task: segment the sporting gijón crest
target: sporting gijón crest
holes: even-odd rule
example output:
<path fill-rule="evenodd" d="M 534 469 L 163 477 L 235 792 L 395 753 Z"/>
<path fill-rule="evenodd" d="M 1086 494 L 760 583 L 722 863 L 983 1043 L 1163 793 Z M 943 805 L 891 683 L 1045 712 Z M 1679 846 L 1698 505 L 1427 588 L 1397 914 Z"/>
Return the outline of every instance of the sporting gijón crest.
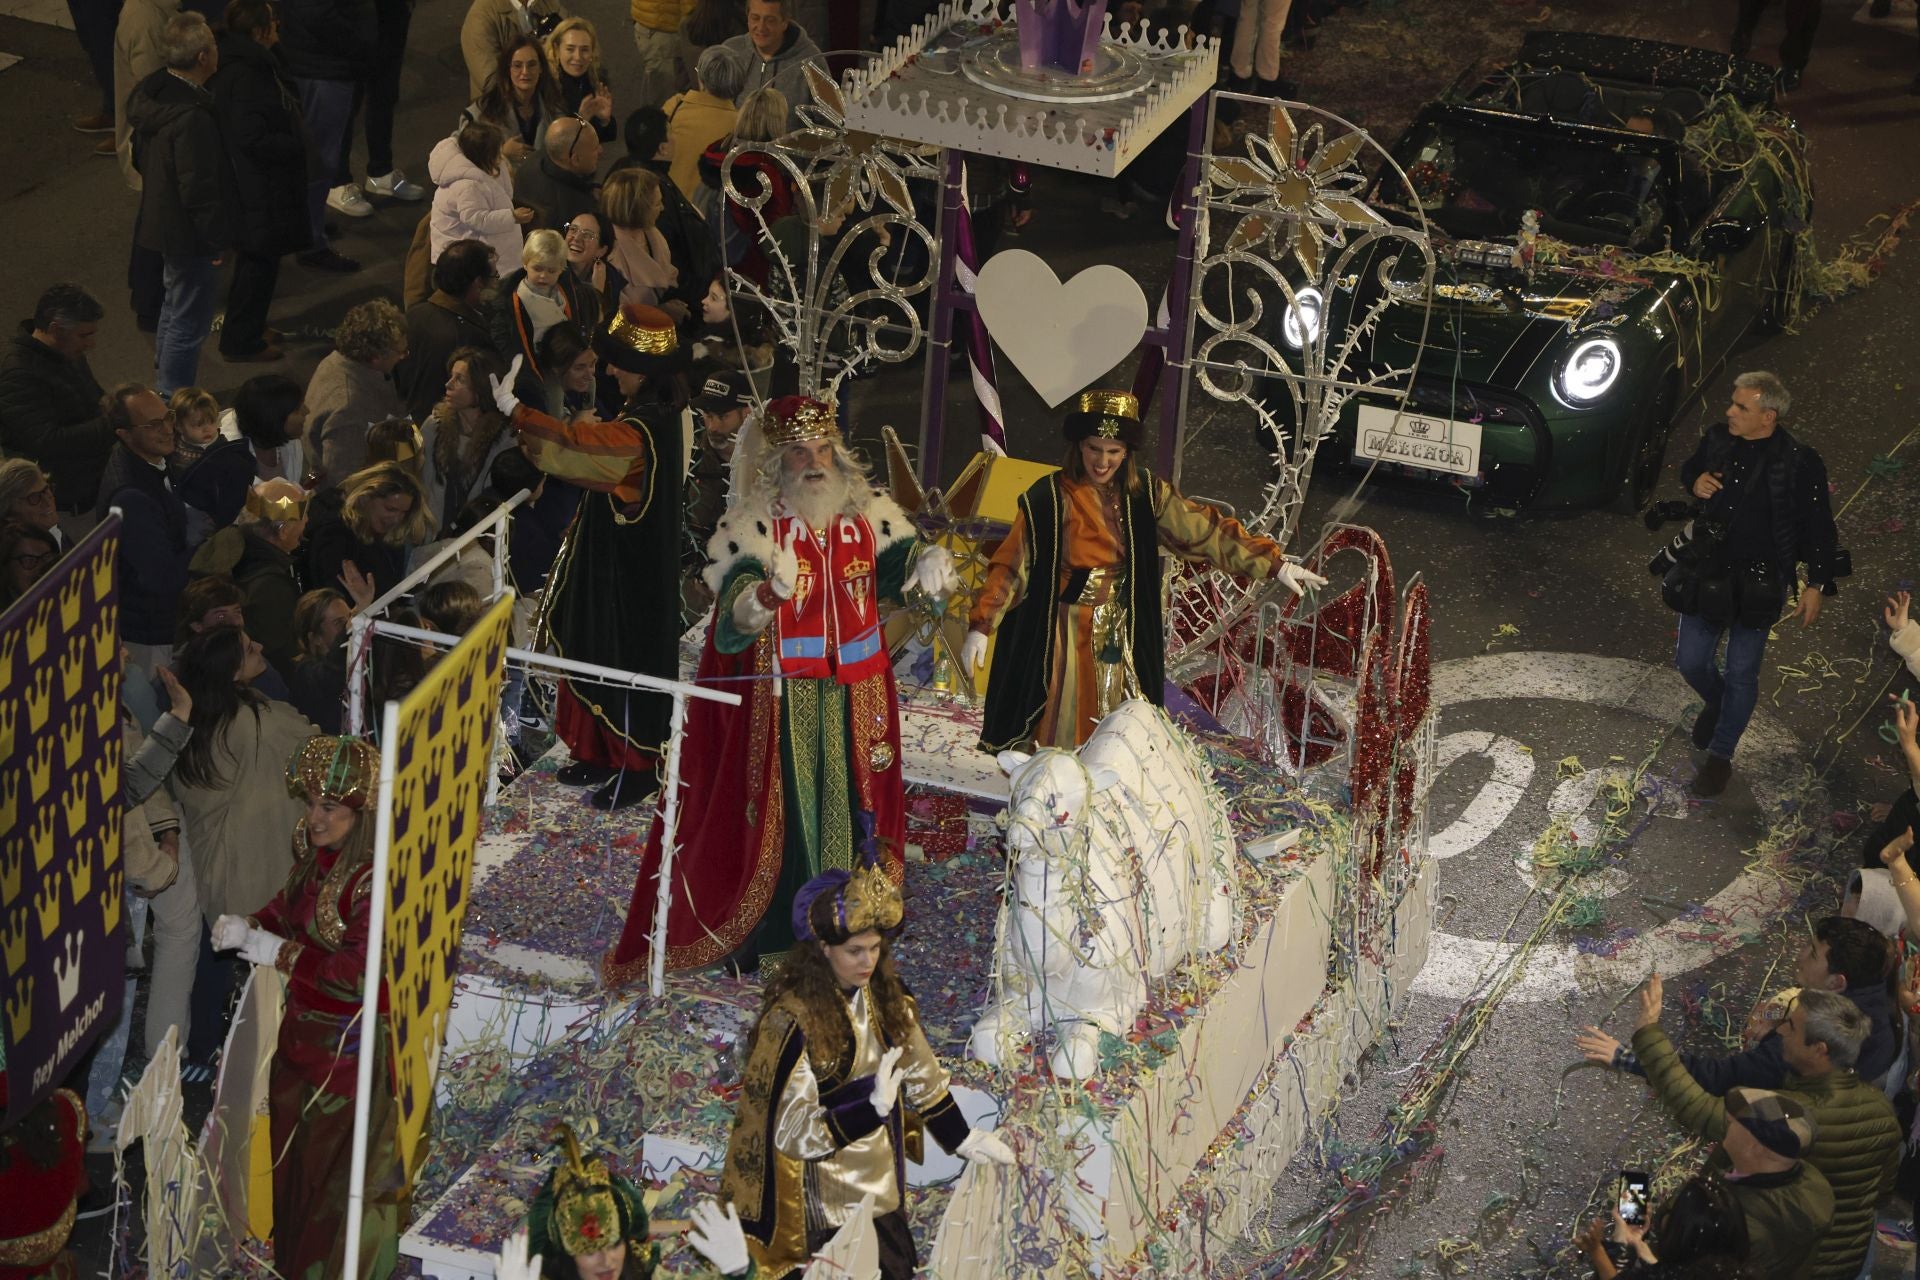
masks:
<path fill-rule="evenodd" d="M 781 546 L 797 531 L 792 543 L 798 566 L 794 594 L 779 610 L 777 622 L 780 672 L 790 678 L 834 679 L 843 684 L 854 684 L 886 666 L 887 656 L 879 624 L 875 570 L 878 550 L 873 530 L 863 517 L 841 514 L 823 531 L 815 532 L 794 516 L 779 517 L 775 522 L 774 543 Z"/>

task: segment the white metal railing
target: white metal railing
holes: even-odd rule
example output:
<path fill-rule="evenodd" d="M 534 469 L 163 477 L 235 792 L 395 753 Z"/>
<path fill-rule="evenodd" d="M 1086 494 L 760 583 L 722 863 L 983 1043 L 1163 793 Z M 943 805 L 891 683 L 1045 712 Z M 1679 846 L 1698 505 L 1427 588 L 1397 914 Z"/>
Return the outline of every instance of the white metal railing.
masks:
<path fill-rule="evenodd" d="M 450 540 L 445 547 L 364 608 L 357 610 L 350 624 L 345 731 L 351 735 L 363 735 L 366 730 L 366 666 L 373 623 L 398 600 L 411 593 L 468 546 L 491 533 L 496 535 L 492 557 L 494 587 L 491 599 L 498 600 L 506 587 L 509 522 L 510 512 L 531 499 L 531 490 L 521 490 L 460 536 Z"/>

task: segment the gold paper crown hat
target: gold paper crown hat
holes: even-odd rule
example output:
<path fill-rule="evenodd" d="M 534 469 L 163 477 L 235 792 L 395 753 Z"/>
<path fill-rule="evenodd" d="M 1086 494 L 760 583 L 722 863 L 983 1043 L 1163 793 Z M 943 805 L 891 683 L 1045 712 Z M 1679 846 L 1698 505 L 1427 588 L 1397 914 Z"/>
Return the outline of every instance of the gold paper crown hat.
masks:
<path fill-rule="evenodd" d="M 841 435 L 835 406 L 831 403 L 796 395 L 772 399 L 761 416 L 762 434 L 767 444 L 774 449 L 783 449 L 791 445 L 827 439 L 839 439 Z"/>
<path fill-rule="evenodd" d="M 681 346 L 673 318 L 657 307 L 632 303 L 614 313 L 596 341 L 598 352 L 604 359 L 629 372 L 653 375 L 675 372 L 689 364 L 691 354 Z"/>
<path fill-rule="evenodd" d="M 1069 442 L 1075 443 L 1090 437 L 1117 440 L 1133 450 L 1142 446 L 1142 429 L 1138 398 L 1130 392 L 1107 390 L 1091 390 L 1080 394 L 1064 421 L 1063 430 Z"/>
<path fill-rule="evenodd" d="M 376 789 L 379 775 L 379 754 L 367 739 L 343 736 L 315 735 L 298 747 L 288 762 L 286 776 L 289 792 L 297 798 L 316 796 L 359 810 L 363 808 Z"/>
<path fill-rule="evenodd" d="M 305 517 L 312 495 L 304 490 L 297 497 L 289 495 L 271 498 L 267 497 L 258 486 L 248 490 L 243 508 L 258 520 L 277 523 L 289 523 Z"/>
<path fill-rule="evenodd" d="M 808 881 L 796 893 L 791 915 L 796 938 L 803 941 L 822 941 L 815 920 L 818 904 L 828 904 L 831 926 L 847 937 L 871 931 L 886 934 L 899 927 L 905 913 L 901 892 L 878 863 L 877 853 L 878 841 L 872 834 L 872 815 L 863 812 L 857 816 L 864 835 L 861 864 L 852 870 L 832 869 Z"/>

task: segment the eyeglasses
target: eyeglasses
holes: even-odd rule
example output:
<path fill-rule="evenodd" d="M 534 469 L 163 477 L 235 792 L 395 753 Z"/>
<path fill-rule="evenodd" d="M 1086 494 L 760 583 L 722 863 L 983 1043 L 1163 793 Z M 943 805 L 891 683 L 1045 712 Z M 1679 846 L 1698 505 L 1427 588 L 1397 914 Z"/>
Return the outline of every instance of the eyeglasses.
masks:
<path fill-rule="evenodd" d="M 42 553 L 24 552 L 17 552 L 10 557 L 10 563 L 29 569 L 37 569 L 47 564 L 56 558 L 56 553 L 51 550 Z"/>
<path fill-rule="evenodd" d="M 164 426 L 171 426 L 176 422 L 177 416 L 173 411 L 169 410 L 158 418 L 131 423 L 131 429 L 152 429 Z"/>
<path fill-rule="evenodd" d="M 36 505 L 52 505 L 54 501 L 54 495 L 50 485 L 43 484 L 41 487 L 22 496 L 19 501 Z"/>
<path fill-rule="evenodd" d="M 563 227 L 563 235 L 570 237 L 577 232 L 582 236 L 591 236 L 597 240 L 599 236 L 599 228 L 596 224 L 571 221 Z"/>

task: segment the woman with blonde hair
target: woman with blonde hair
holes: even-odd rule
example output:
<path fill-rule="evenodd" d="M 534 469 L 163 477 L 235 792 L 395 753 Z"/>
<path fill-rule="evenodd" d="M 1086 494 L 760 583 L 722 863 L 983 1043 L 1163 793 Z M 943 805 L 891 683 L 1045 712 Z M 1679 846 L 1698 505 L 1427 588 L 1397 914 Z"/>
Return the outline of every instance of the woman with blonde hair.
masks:
<path fill-rule="evenodd" d="M 317 496 L 312 504 L 307 581 L 309 587 L 341 588 L 352 599 L 371 592 L 369 598 L 398 584 L 405 575 L 408 549 L 425 541 L 437 523 L 428 506 L 423 484 L 408 466 L 395 462 L 380 462 L 350 476 L 337 488 Z"/>
<path fill-rule="evenodd" d="M 766 283 L 767 261 L 760 245 L 762 220 L 768 230 L 780 219 L 794 213 L 796 205 L 792 182 L 786 171 L 767 153 L 747 148 L 734 157 L 730 170 L 732 188 L 744 198 L 765 198 L 758 212 L 727 198 L 723 172 L 728 154 L 738 144 L 770 141 L 785 133 L 788 105 L 785 95 L 770 85 L 749 93 L 741 101 L 733 132 L 712 144 L 700 158 L 700 180 L 716 192 L 724 213 L 723 242 L 725 264 L 758 283 Z"/>
<path fill-rule="evenodd" d="M 367 431 L 373 423 L 405 415 L 405 408 L 389 376 L 408 352 L 405 315 L 389 300 L 375 299 L 350 309 L 333 333 L 335 348 L 317 367 L 306 390 L 306 458 L 315 478 L 308 487 L 314 489 L 339 480 L 366 465 Z"/>
<path fill-rule="evenodd" d="M 613 97 L 602 67 L 602 57 L 596 29 L 590 19 L 577 16 L 564 19 L 546 39 L 545 48 L 549 64 L 554 72 L 564 113 L 575 115 L 592 126 L 603 143 L 613 140 L 615 133 Z"/>
<path fill-rule="evenodd" d="M 611 172 L 602 189 L 602 208 L 612 234 L 608 263 L 622 274 L 627 283 L 620 300 L 622 305 L 659 306 L 678 322 L 686 315 L 685 303 L 669 303 L 664 300 L 678 283 L 678 271 L 657 222 L 665 203 L 659 176 L 647 169 L 627 168 Z"/>

